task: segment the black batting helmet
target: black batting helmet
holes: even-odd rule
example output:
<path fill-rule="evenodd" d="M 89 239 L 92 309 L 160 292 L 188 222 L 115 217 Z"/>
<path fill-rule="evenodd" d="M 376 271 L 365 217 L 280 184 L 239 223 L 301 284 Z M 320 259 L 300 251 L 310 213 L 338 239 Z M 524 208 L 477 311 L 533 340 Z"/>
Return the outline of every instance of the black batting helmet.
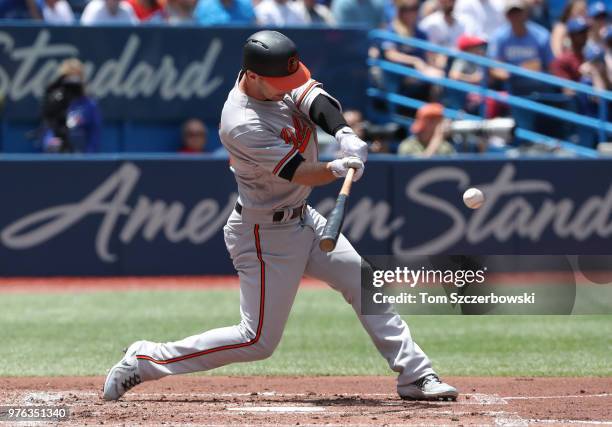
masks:
<path fill-rule="evenodd" d="M 243 48 L 243 58 L 242 69 L 251 71 L 261 76 L 274 87 L 280 90 L 287 91 L 301 86 L 310 79 L 310 71 L 299 59 L 297 49 L 293 41 L 278 31 L 263 30 L 251 35 L 247 40 Z"/>

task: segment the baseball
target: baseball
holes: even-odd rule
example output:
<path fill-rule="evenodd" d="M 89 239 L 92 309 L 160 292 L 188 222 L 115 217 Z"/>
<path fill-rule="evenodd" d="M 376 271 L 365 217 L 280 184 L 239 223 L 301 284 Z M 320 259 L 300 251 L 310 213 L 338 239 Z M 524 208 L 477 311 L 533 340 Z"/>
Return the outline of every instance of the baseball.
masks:
<path fill-rule="evenodd" d="M 484 202 L 484 196 L 482 191 L 476 188 L 469 188 L 464 192 L 463 196 L 463 200 L 466 206 L 472 209 L 477 209 L 481 207 Z"/>

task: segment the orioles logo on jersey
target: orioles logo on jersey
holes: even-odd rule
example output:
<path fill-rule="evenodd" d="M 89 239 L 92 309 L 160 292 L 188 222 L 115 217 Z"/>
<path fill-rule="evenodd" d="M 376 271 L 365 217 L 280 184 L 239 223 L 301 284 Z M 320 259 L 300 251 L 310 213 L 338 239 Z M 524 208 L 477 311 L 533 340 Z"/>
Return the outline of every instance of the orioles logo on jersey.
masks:
<path fill-rule="evenodd" d="M 299 58 L 295 55 L 288 58 L 288 72 L 292 74 L 296 72 L 299 66 Z"/>
<path fill-rule="evenodd" d="M 312 135 L 313 130 L 310 126 L 297 116 L 293 115 L 292 117 L 294 129 L 286 127 L 282 129 L 280 136 L 282 137 L 286 144 L 290 144 L 301 153 L 305 151 Z"/>

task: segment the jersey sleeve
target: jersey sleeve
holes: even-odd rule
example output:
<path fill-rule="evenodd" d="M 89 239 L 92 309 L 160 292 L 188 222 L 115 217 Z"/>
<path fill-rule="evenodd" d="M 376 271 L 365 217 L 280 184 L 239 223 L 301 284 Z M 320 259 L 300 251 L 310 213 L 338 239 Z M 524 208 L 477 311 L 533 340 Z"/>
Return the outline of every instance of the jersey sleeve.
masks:
<path fill-rule="evenodd" d="M 232 143 L 226 146 L 232 158 L 232 166 L 237 170 L 249 168 L 261 168 L 278 177 L 291 181 L 297 168 L 304 160 L 297 147 L 292 144 L 288 144 L 280 137 L 265 129 L 260 127 L 255 129 L 251 128 L 247 129 L 240 127 L 233 129 L 230 136 Z"/>
<path fill-rule="evenodd" d="M 302 113 L 309 117 L 309 112 L 313 101 L 318 95 L 323 94 L 332 100 L 338 107 L 340 111 L 342 111 L 340 103 L 333 97 L 329 93 L 324 90 L 322 84 L 314 79 L 311 79 L 303 85 L 293 90 L 290 95 L 296 106 Z"/>

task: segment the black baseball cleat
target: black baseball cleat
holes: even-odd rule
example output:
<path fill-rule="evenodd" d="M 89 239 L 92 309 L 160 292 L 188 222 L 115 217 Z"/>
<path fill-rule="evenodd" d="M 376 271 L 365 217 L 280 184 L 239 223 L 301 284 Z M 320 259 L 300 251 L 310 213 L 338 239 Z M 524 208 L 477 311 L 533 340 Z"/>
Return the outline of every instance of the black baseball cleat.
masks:
<path fill-rule="evenodd" d="M 406 386 L 398 386 L 398 392 L 401 398 L 405 400 L 425 400 L 456 401 L 459 392 L 453 387 L 441 381 L 439 377 L 435 374 L 429 374 L 414 382 Z"/>

